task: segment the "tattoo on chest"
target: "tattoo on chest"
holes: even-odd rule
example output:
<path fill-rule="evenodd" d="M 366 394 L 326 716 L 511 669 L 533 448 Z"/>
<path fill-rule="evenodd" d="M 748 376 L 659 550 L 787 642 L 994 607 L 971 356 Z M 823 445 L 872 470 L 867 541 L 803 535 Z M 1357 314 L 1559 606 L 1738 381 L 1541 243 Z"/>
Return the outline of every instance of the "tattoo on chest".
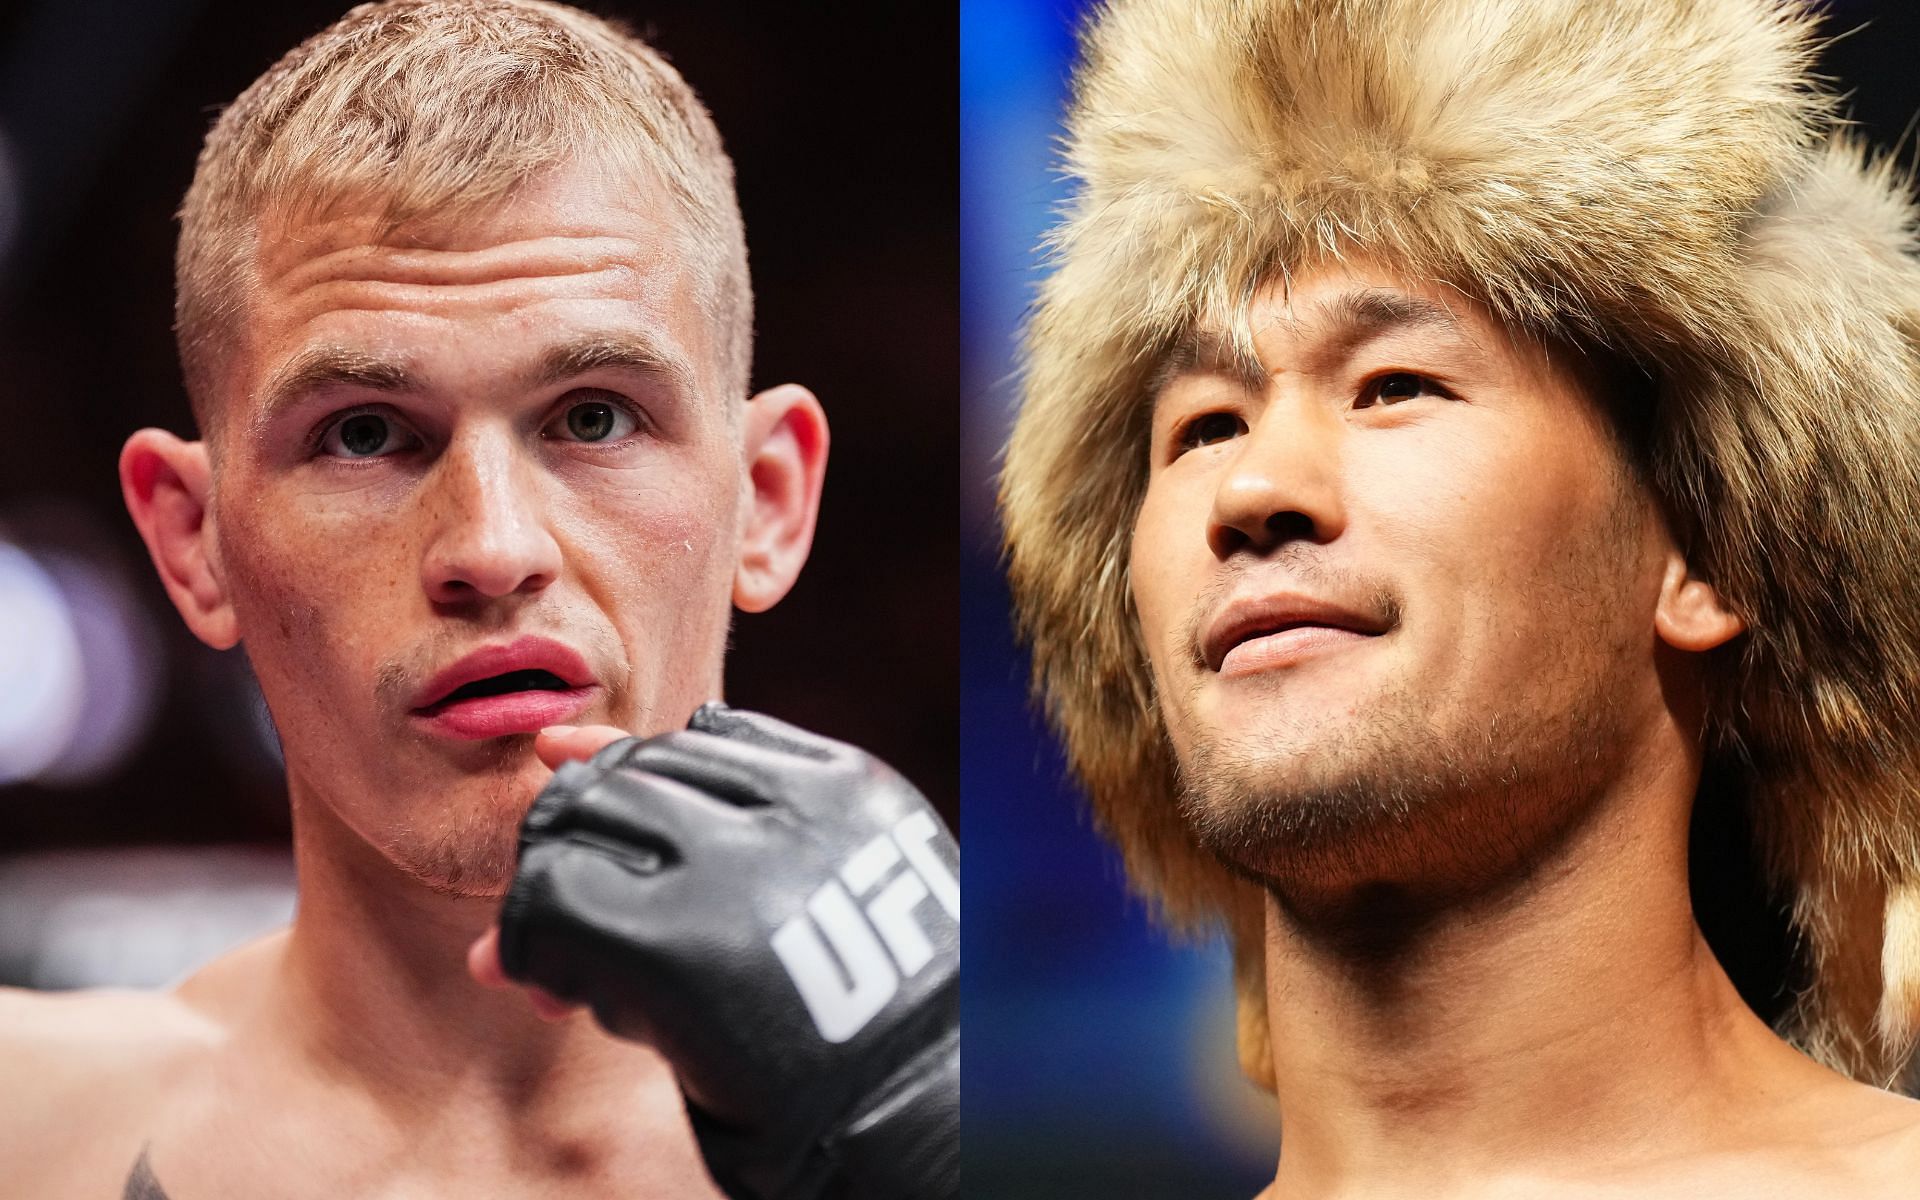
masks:
<path fill-rule="evenodd" d="M 168 1200 L 167 1196 L 154 1175 L 149 1160 L 149 1149 L 144 1146 L 131 1171 L 124 1190 L 122 1200 Z"/>

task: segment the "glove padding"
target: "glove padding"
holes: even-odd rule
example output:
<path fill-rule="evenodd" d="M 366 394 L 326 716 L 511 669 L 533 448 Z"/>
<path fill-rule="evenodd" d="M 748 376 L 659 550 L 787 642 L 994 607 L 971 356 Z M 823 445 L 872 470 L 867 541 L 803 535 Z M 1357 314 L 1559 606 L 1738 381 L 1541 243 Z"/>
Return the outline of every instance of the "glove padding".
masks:
<path fill-rule="evenodd" d="M 958 1195 L 958 848 L 925 800 L 900 776 L 865 752 L 757 714 L 711 704 L 698 710 L 686 731 L 612 743 L 586 764 L 566 763 L 536 801 L 523 826 L 519 868 L 500 915 L 500 958 L 507 976 L 589 1007 L 605 1029 L 659 1048 L 677 1073 L 709 1171 L 734 1200 L 871 1200 Z"/>

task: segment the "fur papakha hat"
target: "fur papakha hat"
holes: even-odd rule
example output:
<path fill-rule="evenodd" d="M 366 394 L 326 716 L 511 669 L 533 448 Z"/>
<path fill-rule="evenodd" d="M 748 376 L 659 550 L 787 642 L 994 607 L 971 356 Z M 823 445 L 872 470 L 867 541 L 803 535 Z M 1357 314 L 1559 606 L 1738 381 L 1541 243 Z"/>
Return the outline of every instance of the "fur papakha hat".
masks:
<path fill-rule="evenodd" d="M 1748 624 L 1715 691 L 1715 755 L 1734 764 L 1765 870 L 1790 907 L 1812 978 L 1781 1030 L 1817 1058 L 1870 1083 L 1890 1083 L 1909 1058 L 1920 1017 L 1920 469 L 1920 272 L 1906 181 L 1848 137 L 1813 69 L 1818 13 L 1790 0 L 1112 0 L 1087 23 L 1064 149 L 1077 188 L 1052 239 L 1053 264 L 1027 329 L 1023 403 L 1006 455 L 1000 496 L 1010 578 L 1039 693 L 1102 827 L 1120 846 L 1132 883 L 1180 926 L 1226 925 L 1235 938 L 1242 1065 L 1270 1084 L 1258 892 L 1197 847 L 1176 813 L 1174 774 L 1128 592 L 1129 539 L 1147 476 L 1148 387 L 1159 359 L 1204 313 L 1243 313 L 1259 286 L 1301 266 L 1362 253 L 1405 274 L 1462 289 L 1512 327 L 1621 355 L 1655 379 L 1651 476 L 1693 563 Z"/>

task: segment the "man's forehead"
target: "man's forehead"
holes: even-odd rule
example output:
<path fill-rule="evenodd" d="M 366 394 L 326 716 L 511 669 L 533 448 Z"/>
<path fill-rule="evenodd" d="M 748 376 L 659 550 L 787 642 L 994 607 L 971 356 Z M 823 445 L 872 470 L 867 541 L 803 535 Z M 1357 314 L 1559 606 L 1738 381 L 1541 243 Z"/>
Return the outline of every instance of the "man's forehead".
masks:
<path fill-rule="evenodd" d="M 1343 359 L 1370 341 L 1392 334 L 1414 332 L 1478 347 L 1484 344 L 1493 323 L 1469 298 L 1436 287 L 1401 281 L 1381 273 L 1337 268 L 1281 277 L 1259 288 L 1247 302 L 1228 311 L 1208 310 L 1174 341 L 1162 358 L 1153 393 L 1176 376 L 1192 373 L 1221 374 L 1252 387 L 1264 387 L 1277 361 L 1329 362 Z"/>
<path fill-rule="evenodd" d="M 642 327 L 580 332 L 546 341 L 528 340 L 516 356 L 522 361 L 514 377 L 498 381 L 507 390 L 531 391 L 604 370 L 639 377 L 682 398 L 694 397 L 699 391 L 693 367 L 681 346 Z M 276 368 L 261 389 L 249 425 L 256 435 L 265 431 L 283 413 L 317 391 L 338 386 L 389 393 L 430 392 L 444 387 L 430 358 L 402 344 L 377 351 L 350 343 L 323 342 L 302 348 Z"/>
<path fill-rule="evenodd" d="M 451 197 L 440 207 L 409 209 L 406 198 L 363 189 L 345 192 L 316 209 L 269 204 L 259 217 L 248 274 L 249 320 L 272 324 L 296 311 L 304 316 L 336 297 L 344 308 L 373 311 L 386 301 L 440 305 L 497 303 L 514 284 L 548 284 L 548 291 L 621 295 L 663 306 L 677 300 L 696 308 L 701 266 L 688 241 L 686 220 L 659 180 L 613 175 L 604 168 L 585 164 L 536 174 L 508 197 L 476 206 Z M 369 285 L 388 285 L 372 304 L 364 297 Z"/>
<path fill-rule="evenodd" d="M 537 172 L 507 193 L 475 199 L 461 194 L 413 196 L 387 189 L 379 180 L 285 189 L 281 198 L 267 198 L 260 209 L 255 264 L 263 278 L 326 254 L 358 248 L 431 252 L 484 252 L 492 247 L 547 238 L 592 238 L 612 235 L 673 244 L 688 223 L 664 183 L 647 172 L 623 171 L 589 161 Z"/>
<path fill-rule="evenodd" d="M 701 299 L 699 268 L 683 243 L 684 223 L 663 186 L 584 168 L 538 176 L 516 197 L 480 211 L 428 214 L 396 222 L 378 198 L 361 194 L 305 216 L 271 211 L 262 219 L 254 255 L 255 270 L 240 317 L 245 370 L 233 380 L 248 400 L 243 426 L 259 431 L 304 395 L 332 384 L 396 393 L 452 385 L 459 371 L 486 373 L 490 385 L 534 387 L 602 368 L 637 372 L 690 397 L 710 390 L 703 381 L 717 370 L 712 325 Z"/>

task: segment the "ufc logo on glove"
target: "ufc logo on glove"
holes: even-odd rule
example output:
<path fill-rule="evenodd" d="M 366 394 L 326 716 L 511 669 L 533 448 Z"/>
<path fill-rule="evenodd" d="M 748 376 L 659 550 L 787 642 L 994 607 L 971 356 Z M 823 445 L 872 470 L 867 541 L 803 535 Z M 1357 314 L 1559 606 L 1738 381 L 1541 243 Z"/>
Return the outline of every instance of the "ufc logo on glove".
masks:
<path fill-rule="evenodd" d="M 731 1200 L 939 1200 L 958 1195 L 959 847 L 918 790 L 865 751 L 756 713 L 710 704 L 696 711 L 686 730 L 613 742 L 587 762 L 562 763 L 522 825 L 520 864 L 500 914 L 500 958 L 505 973 L 589 1008 L 608 1031 L 647 1043 L 671 1062 L 708 1170 Z"/>
<path fill-rule="evenodd" d="M 824 1040 L 841 1043 L 856 1035 L 896 994 L 902 977 L 912 978 L 934 958 L 934 949 L 919 918 L 930 895 L 938 907 L 958 927 L 959 881 L 933 848 L 937 829 L 931 816 L 923 810 L 901 819 L 890 833 L 876 836 L 846 861 L 837 879 L 829 880 L 808 898 L 805 913 L 794 915 L 775 932 L 770 941 Z M 861 908 L 856 901 L 877 889 L 877 894 Z"/>

